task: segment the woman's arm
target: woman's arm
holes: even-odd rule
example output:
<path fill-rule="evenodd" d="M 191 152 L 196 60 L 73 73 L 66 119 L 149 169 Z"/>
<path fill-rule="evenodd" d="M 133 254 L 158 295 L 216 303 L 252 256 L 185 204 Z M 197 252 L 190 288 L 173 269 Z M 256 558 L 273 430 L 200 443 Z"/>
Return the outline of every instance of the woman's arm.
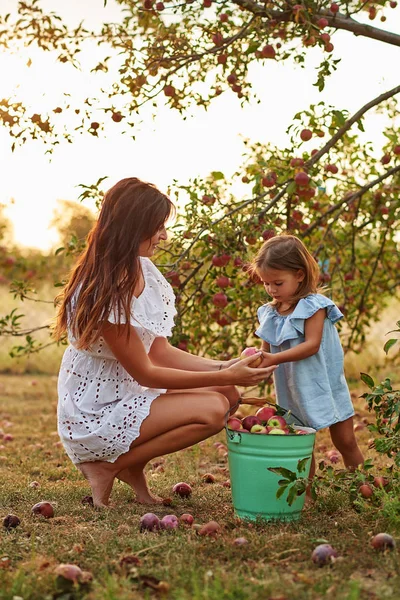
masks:
<path fill-rule="evenodd" d="M 219 371 L 226 363 L 223 361 L 214 360 L 200 357 L 174 347 L 170 345 L 166 338 L 158 337 L 153 342 L 149 354 L 150 359 L 154 365 L 190 371 Z"/>
<path fill-rule="evenodd" d="M 305 321 L 305 341 L 291 349 L 265 356 L 261 365 L 263 367 L 270 365 L 278 365 L 282 363 L 296 361 L 304 359 L 317 353 L 319 349 L 322 337 L 324 322 L 326 314 L 326 309 L 320 309 L 311 317 Z"/>
<path fill-rule="evenodd" d="M 116 358 L 126 370 L 140 385 L 151 388 L 181 389 L 225 385 L 234 385 L 249 386 L 257 384 L 267 378 L 274 369 L 273 367 L 263 368 L 253 368 L 248 365 L 254 360 L 254 356 L 242 360 L 226 369 L 215 371 L 189 371 L 178 368 L 163 367 L 155 365 L 150 359 L 135 329 L 131 326 L 129 340 L 124 327 L 106 322 L 101 327 L 102 335 Z"/>

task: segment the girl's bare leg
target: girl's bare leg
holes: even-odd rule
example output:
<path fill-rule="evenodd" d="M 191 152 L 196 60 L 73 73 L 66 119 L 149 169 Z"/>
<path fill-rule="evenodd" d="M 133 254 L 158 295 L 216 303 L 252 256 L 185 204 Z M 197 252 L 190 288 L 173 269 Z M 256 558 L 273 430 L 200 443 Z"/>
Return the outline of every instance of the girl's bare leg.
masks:
<path fill-rule="evenodd" d="M 101 461 L 82 463 L 78 466 L 91 486 L 93 499 L 95 506 L 107 506 L 115 477 L 123 473 L 124 477 L 135 490 L 140 502 L 153 503 L 157 500 L 148 490 L 143 470 L 148 461 L 158 456 L 171 453 L 190 446 L 219 432 L 224 426 L 224 417 L 230 405 L 227 399 L 223 394 L 213 391 L 191 391 L 163 394 L 152 402 L 150 414 L 141 425 L 140 436 L 131 445 L 129 451 L 122 455 L 113 463 Z M 129 475 L 123 472 L 129 468 Z"/>
<path fill-rule="evenodd" d="M 350 469 L 354 469 L 364 462 L 364 458 L 358 446 L 355 436 L 353 426 L 353 419 L 351 416 L 350 418 L 342 422 L 334 424 L 330 428 L 330 433 L 332 441 L 337 450 L 342 454 L 345 466 Z"/>

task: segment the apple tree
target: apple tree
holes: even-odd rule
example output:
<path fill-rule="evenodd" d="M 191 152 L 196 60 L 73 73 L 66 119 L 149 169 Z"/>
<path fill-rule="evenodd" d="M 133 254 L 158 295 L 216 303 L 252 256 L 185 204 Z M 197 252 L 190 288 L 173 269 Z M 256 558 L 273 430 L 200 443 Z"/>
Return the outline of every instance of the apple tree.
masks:
<path fill-rule="evenodd" d="M 321 285 L 325 285 L 347 317 L 343 338 L 347 348 L 360 349 L 369 324 L 378 317 L 386 298 L 394 294 L 399 282 L 400 257 L 396 232 L 399 228 L 400 136 L 397 97 L 400 85 L 374 98 L 367 98 L 355 113 L 320 102 L 296 114 L 288 130 L 290 142 L 282 149 L 267 143 L 247 143 L 242 169 L 235 173 L 211 172 L 207 178 L 173 184 L 172 194 L 185 193 L 188 202 L 175 222 L 173 239 L 158 260 L 177 294 L 178 320 L 173 342 L 180 347 L 211 355 L 234 356 L 250 340 L 256 325 L 256 308 L 266 301 L 263 288 L 247 276 L 246 265 L 265 238 L 285 231 L 299 236 L 313 252 L 321 267 Z M 72 29 L 54 13 L 42 10 L 39 0 L 18 3 L 18 14 L 0 15 L 0 42 L 5 50 L 34 46 L 45 52 L 53 52 L 61 64 L 80 67 L 79 56 L 89 44 L 96 43 L 103 55 L 90 66 L 100 85 L 81 103 L 66 93 L 63 103 L 46 112 L 39 106 L 33 114 L 17 96 L 0 100 L 0 122 L 9 134 L 13 150 L 35 138 L 46 142 L 51 153 L 61 141 L 73 142 L 80 133 L 98 137 L 107 134 L 108 126 L 117 123 L 122 132 L 130 133 L 140 123 L 142 106 L 151 105 L 156 113 L 159 98 L 183 115 L 195 105 L 207 108 L 221 94 L 234 94 L 241 105 L 255 98 L 248 71 L 252 64 L 261 64 L 267 73 L 270 62 L 292 60 L 307 69 L 307 60 L 317 46 L 324 51 L 315 84 L 322 91 L 328 76 L 341 65 L 335 54 L 335 36 L 339 30 L 354 36 L 354 45 L 363 36 L 393 46 L 394 53 L 400 45 L 400 35 L 364 21 L 384 22 L 397 7 L 396 0 L 330 2 L 307 0 L 297 4 L 288 1 L 220 0 L 184 1 L 118 0 L 122 14 L 119 22 L 105 23 L 97 32 L 80 25 Z M 388 118 L 381 152 L 360 138 L 368 111 L 384 111 Z M 82 198 L 93 197 L 101 201 L 103 181 L 83 187 Z M 241 182 L 242 195 L 232 194 L 232 181 Z M 111 75 L 111 84 L 104 81 L 104 74 Z"/>

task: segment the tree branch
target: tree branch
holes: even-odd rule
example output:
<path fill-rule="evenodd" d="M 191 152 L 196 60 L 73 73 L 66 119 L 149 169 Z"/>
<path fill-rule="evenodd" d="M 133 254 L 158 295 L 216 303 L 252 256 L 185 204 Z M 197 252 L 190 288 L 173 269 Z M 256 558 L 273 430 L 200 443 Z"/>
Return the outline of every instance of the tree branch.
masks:
<path fill-rule="evenodd" d="M 328 22 L 328 26 L 339 30 L 345 30 L 351 32 L 355 35 L 369 38 L 400 47 L 400 35 L 380 29 L 371 25 L 360 23 L 349 16 L 339 12 L 334 15 L 329 11 L 322 9 L 312 15 L 312 21 L 315 22 L 322 17 L 326 18 Z M 252 0 L 232 0 L 232 2 L 257 16 L 262 17 L 278 22 L 285 22 L 294 21 L 294 15 L 292 9 L 286 11 L 276 10 L 270 10 Z M 307 7 L 305 2 L 305 9 Z"/>

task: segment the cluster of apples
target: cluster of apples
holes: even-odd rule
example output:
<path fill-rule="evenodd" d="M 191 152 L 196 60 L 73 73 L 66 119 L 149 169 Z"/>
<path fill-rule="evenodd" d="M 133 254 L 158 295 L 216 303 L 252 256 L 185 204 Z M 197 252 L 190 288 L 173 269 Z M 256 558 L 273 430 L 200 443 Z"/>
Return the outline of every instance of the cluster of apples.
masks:
<path fill-rule="evenodd" d="M 241 419 L 233 416 L 228 419 L 227 424 L 228 428 L 235 431 L 239 431 L 245 433 L 275 435 L 302 434 L 304 435 L 309 433 L 306 430 L 296 429 L 292 426 L 288 424 L 283 416 L 277 414 L 277 409 L 272 406 L 264 406 L 257 411 L 255 415 L 250 415 Z"/>

